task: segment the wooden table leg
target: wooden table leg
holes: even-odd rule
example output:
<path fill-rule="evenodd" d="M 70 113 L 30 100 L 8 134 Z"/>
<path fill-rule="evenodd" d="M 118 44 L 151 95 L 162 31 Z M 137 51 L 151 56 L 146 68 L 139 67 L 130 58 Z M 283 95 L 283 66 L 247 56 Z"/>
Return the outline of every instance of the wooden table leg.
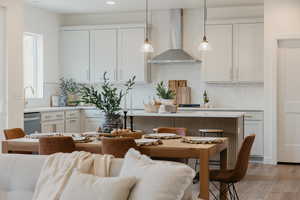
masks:
<path fill-rule="evenodd" d="M 209 199 L 209 153 L 204 151 L 200 153 L 200 168 L 199 172 L 200 178 L 200 193 L 199 197 L 202 199 L 210 200 Z"/>
<path fill-rule="evenodd" d="M 227 149 L 226 149 L 221 152 L 220 153 L 220 164 L 221 170 L 226 170 L 227 168 Z M 226 184 L 222 183 L 220 183 L 220 200 L 226 200 L 227 198 Z M 226 191 L 225 194 L 223 193 L 225 195 L 221 195 L 221 191 Z"/>
<path fill-rule="evenodd" d="M 134 132 L 133 121 L 133 116 L 130 116 L 130 124 L 131 128 L 130 126 L 132 132 Z"/>

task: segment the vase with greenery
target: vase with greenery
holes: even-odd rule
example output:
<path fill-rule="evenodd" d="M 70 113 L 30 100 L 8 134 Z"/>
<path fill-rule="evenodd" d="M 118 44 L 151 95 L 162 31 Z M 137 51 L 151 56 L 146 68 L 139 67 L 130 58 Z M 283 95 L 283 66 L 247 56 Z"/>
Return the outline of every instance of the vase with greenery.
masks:
<path fill-rule="evenodd" d="M 156 92 L 157 96 L 161 99 L 161 103 L 164 104 L 174 104 L 175 93 L 166 86 L 164 84 L 162 80 L 161 82 L 159 82 L 156 86 Z"/>
<path fill-rule="evenodd" d="M 122 100 L 135 85 L 135 75 L 127 81 L 124 86 L 124 89 L 119 89 L 113 85 L 107 77 L 106 71 L 103 76 L 104 83 L 101 86 L 99 90 L 93 86 L 82 86 L 80 91 L 81 95 L 81 102 L 94 105 L 98 109 L 104 113 L 104 119 L 100 127 L 100 131 L 106 133 L 110 133 L 114 129 L 123 128 L 123 124 L 121 118 L 120 111 L 122 110 L 121 105 Z"/>
<path fill-rule="evenodd" d="M 74 79 L 70 79 L 62 78 L 60 80 L 60 88 L 62 96 L 65 96 L 66 98 L 66 104 L 69 106 L 74 106 L 78 105 L 79 101 L 78 97 L 81 86 L 81 84 L 77 83 Z"/>

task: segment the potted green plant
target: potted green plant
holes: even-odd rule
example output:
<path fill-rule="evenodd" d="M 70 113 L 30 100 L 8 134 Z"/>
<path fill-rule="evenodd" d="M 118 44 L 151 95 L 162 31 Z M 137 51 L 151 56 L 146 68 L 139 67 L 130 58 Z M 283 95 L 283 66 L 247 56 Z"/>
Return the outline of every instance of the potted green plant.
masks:
<path fill-rule="evenodd" d="M 60 88 L 62 96 L 65 96 L 66 98 L 66 104 L 69 106 L 74 106 L 78 105 L 79 101 L 78 97 L 81 85 L 82 84 L 77 83 L 74 79 L 70 79 L 62 78 L 60 80 Z"/>
<path fill-rule="evenodd" d="M 107 77 L 106 71 L 103 76 L 104 83 L 101 85 L 100 89 L 97 89 L 93 86 L 82 86 L 80 91 L 81 95 L 81 102 L 94 105 L 98 109 L 104 113 L 104 118 L 99 130 L 105 133 L 110 133 L 114 129 L 123 128 L 123 124 L 121 118 L 120 111 L 122 110 L 121 106 L 121 102 L 124 96 L 125 97 L 135 84 L 135 75 L 125 83 L 125 87 L 123 90 L 116 87 L 111 83 Z"/>
<path fill-rule="evenodd" d="M 163 81 L 159 82 L 156 86 L 156 93 L 158 97 L 159 97 L 162 104 L 165 105 L 173 105 L 174 103 L 175 93 L 164 85 Z"/>

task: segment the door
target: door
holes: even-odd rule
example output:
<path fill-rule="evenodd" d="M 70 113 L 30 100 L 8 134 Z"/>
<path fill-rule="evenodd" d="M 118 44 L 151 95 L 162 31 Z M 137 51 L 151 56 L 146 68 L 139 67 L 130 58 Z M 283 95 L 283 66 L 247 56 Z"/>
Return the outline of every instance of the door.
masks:
<path fill-rule="evenodd" d="M 42 126 L 42 133 L 64 133 L 64 121 L 52 121 L 50 122 L 43 122 L 41 128 Z"/>
<path fill-rule="evenodd" d="M 99 118 L 86 118 L 85 121 L 85 132 L 94 132 L 98 130 L 100 126 L 101 119 Z"/>
<path fill-rule="evenodd" d="M 79 133 L 81 132 L 80 125 L 80 119 L 69 119 L 65 120 L 65 132 L 68 133 Z"/>
<path fill-rule="evenodd" d="M 264 27 L 263 23 L 255 23 L 251 24 L 239 24 L 235 25 L 235 31 L 236 35 L 235 44 L 236 48 L 235 49 L 235 58 L 238 76 L 238 81 L 243 82 L 263 82 L 264 78 Z"/>
<path fill-rule="evenodd" d="M 89 83 L 90 81 L 90 43 L 90 36 L 89 31 L 63 31 L 61 37 L 61 63 L 63 70 L 63 76 L 66 78 L 71 78 L 80 83 Z"/>
<path fill-rule="evenodd" d="M 145 60 L 145 54 L 140 50 L 144 42 L 145 36 L 145 28 L 131 28 L 129 29 L 120 29 L 118 33 L 118 46 L 119 50 L 118 67 L 118 79 L 122 82 L 127 80 L 135 75 L 137 82 L 147 82 L 147 68 Z"/>
<path fill-rule="evenodd" d="M 207 25 L 207 32 L 208 40 L 212 47 L 212 51 L 207 52 L 205 56 L 204 63 L 204 67 L 205 75 L 204 79 L 208 82 L 227 82 L 233 80 L 233 64 L 232 60 L 233 56 L 233 29 L 232 25 Z"/>
<path fill-rule="evenodd" d="M 279 42 L 278 57 L 279 64 L 278 67 L 278 161 L 283 162 L 300 163 L 300 91 L 299 93 L 300 83 L 299 75 L 300 73 L 300 40 L 284 40 Z"/>
<path fill-rule="evenodd" d="M 6 128 L 7 118 L 7 114 L 6 89 L 6 84 L 7 80 L 6 74 L 5 55 L 5 9 L 1 7 L 0 8 L 0 84 L 1 82 L 0 87 L 0 134 L 2 133 L 2 130 Z M 2 135 L 0 135 L 0 139 L 2 138 Z"/>
<path fill-rule="evenodd" d="M 117 30 L 113 29 L 111 30 L 96 30 L 91 32 L 91 76 L 92 82 L 96 83 L 100 83 L 103 82 L 103 76 L 104 72 L 107 72 L 108 78 L 113 81 L 116 81 L 117 69 Z"/>

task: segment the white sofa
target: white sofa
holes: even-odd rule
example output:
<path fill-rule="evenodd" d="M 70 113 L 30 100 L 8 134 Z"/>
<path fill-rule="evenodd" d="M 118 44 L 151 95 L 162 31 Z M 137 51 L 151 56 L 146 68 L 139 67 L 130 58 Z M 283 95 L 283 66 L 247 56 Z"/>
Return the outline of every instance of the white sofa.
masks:
<path fill-rule="evenodd" d="M 34 192 L 35 186 L 37 181 L 43 164 L 47 156 L 31 155 L 5 154 L 0 154 L 0 200 L 31 200 Z M 113 159 L 110 171 L 110 177 L 118 176 L 120 169 L 121 169 L 123 160 L 121 159 Z M 185 191 L 185 194 L 183 200 L 188 200 L 192 199 L 191 187 Z M 156 162 L 162 162 L 161 160 Z"/>

